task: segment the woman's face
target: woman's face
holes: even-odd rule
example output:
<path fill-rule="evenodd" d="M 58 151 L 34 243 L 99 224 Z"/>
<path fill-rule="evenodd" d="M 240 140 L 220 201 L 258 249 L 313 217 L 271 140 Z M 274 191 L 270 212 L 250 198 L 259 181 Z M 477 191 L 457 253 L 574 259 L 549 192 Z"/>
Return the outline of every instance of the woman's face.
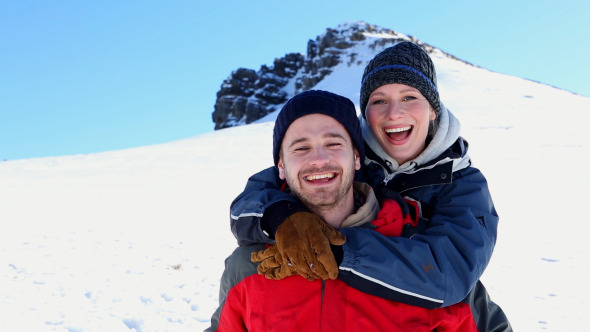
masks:
<path fill-rule="evenodd" d="M 397 161 L 400 165 L 415 158 L 424 150 L 430 122 L 437 118 L 435 113 L 427 99 L 416 89 L 410 86 L 402 84 L 386 84 L 373 91 L 369 98 L 365 112 L 369 124 L 376 138 L 386 153 Z"/>

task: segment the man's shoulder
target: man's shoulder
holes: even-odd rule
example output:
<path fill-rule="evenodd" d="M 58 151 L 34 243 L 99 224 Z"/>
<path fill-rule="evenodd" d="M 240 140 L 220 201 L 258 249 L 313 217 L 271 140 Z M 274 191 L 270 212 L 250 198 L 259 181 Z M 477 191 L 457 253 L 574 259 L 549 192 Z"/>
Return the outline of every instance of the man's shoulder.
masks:
<path fill-rule="evenodd" d="M 257 264 L 251 261 L 251 254 L 254 252 L 265 249 L 265 244 L 255 244 L 251 245 L 238 246 L 227 258 L 225 261 L 225 277 L 230 278 L 233 284 L 237 284 L 243 279 L 249 276 L 257 273 Z"/>
<path fill-rule="evenodd" d="M 257 251 L 265 249 L 266 245 L 264 244 L 253 244 L 251 245 L 246 245 L 238 246 L 231 254 L 226 260 L 226 264 L 231 263 L 233 264 L 244 261 L 251 262 L 250 257 L 251 257 L 251 253 Z"/>

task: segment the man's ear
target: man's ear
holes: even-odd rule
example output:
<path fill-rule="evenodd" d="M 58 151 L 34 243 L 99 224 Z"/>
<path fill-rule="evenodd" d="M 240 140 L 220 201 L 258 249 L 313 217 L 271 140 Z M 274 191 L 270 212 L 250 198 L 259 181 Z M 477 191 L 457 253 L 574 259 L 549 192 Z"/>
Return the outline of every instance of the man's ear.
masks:
<path fill-rule="evenodd" d="M 282 160 L 282 156 L 281 158 L 280 156 L 277 165 L 277 167 L 279 171 L 279 177 L 281 180 L 285 180 L 286 179 L 285 174 L 284 165 Z"/>
<path fill-rule="evenodd" d="M 361 160 L 360 155 L 357 149 L 355 147 L 354 152 L 354 154 L 355 170 L 359 170 L 361 167 Z"/>

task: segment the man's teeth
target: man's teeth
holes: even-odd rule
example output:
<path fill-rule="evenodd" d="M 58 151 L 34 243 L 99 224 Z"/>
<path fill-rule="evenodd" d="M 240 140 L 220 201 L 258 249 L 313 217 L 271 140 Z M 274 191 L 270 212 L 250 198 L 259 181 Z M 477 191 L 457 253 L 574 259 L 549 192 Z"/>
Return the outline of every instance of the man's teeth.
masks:
<path fill-rule="evenodd" d="M 395 133 L 405 131 L 407 131 L 411 129 L 411 126 L 406 126 L 408 127 L 395 128 L 385 129 L 385 132 L 388 133 Z"/>
<path fill-rule="evenodd" d="M 311 175 L 306 177 L 307 180 L 309 181 L 325 179 L 330 179 L 334 177 L 335 176 L 334 173 L 326 173 L 328 174 L 315 175 Z"/>

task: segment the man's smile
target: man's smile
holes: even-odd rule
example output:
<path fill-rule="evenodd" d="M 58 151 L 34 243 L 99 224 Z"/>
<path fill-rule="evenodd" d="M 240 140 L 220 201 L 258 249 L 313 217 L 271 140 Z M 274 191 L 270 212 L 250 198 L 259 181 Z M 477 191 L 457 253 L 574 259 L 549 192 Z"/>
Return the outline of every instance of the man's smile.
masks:
<path fill-rule="evenodd" d="M 309 182 L 315 182 L 313 183 L 320 182 L 327 182 L 333 179 L 336 175 L 336 173 L 335 173 L 329 172 L 331 173 L 326 173 L 309 175 L 305 176 L 304 179 Z"/>

